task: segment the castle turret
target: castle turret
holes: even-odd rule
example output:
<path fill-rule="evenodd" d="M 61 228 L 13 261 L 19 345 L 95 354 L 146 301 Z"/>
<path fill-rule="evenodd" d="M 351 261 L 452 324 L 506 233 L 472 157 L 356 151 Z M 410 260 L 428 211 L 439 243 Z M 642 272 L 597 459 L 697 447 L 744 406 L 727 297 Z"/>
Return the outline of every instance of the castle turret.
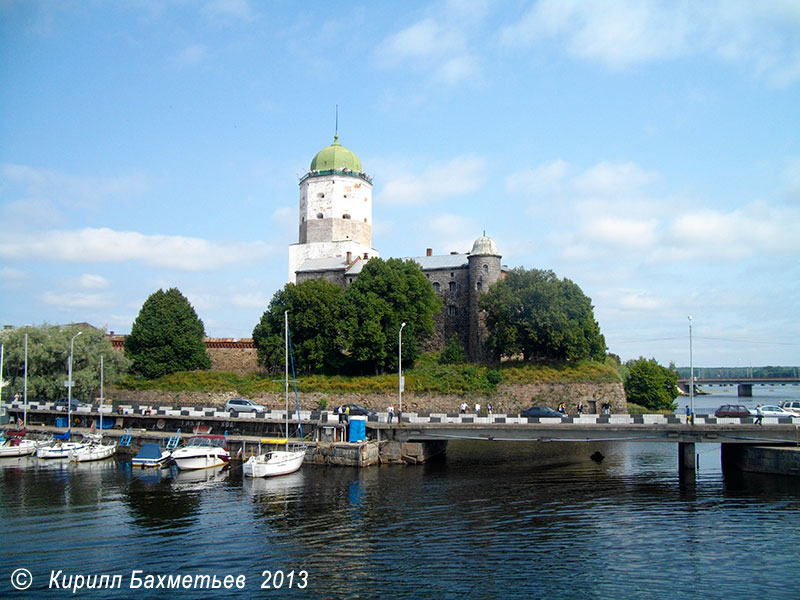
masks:
<path fill-rule="evenodd" d="M 468 256 L 468 264 L 470 288 L 469 293 L 469 313 L 470 317 L 469 332 L 469 345 L 468 352 L 472 361 L 484 361 L 488 358 L 485 345 L 488 334 L 485 324 L 485 318 L 483 313 L 480 309 L 480 300 L 482 295 L 488 291 L 489 287 L 502 278 L 501 256 L 493 239 L 484 234 L 476 239 Z"/>

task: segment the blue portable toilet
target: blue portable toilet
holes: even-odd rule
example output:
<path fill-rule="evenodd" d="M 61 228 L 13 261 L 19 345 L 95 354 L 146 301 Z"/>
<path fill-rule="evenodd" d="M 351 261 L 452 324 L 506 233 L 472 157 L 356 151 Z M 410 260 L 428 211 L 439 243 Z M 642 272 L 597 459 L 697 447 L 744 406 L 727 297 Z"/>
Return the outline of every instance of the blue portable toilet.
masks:
<path fill-rule="evenodd" d="M 56 427 L 63 428 L 68 427 L 68 417 L 56 417 Z"/>
<path fill-rule="evenodd" d="M 349 442 L 355 442 L 366 440 L 366 416 L 350 416 L 349 433 Z"/>

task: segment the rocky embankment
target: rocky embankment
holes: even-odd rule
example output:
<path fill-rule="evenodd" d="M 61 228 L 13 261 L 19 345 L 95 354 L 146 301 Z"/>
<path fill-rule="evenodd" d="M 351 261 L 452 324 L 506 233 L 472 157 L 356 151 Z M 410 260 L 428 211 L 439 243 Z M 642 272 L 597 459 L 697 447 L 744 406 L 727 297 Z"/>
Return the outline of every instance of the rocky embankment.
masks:
<path fill-rule="evenodd" d="M 472 411 L 478 402 L 485 411 L 487 402 L 491 402 L 495 413 L 511 414 L 535 404 L 556 408 L 560 402 L 566 403 L 569 412 L 574 412 L 578 401 L 582 402 L 587 412 L 599 412 L 603 402 L 611 403 L 613 413 L 625 412 L 627 407 L 622 383 L 564 383 L 554 382 L 518 385 L 500 385 L 494 396 L 468 395 L 417 394 L 409 392 L 403 393 L 403 409 L 409 412 L 446 413 L 458 412 L 461 403 L 466 402 Z M 189 406 L 222 407 L 229 398 L 240 396 L 236 392 L 218 393 L 196 392 L 175 392 L 152 390 L 132 390 L 110 389 L 105 396 L 115 404 L 181 407 Z M 397 394 L 355 394 L 299 393 L 301 410 L 314 410 L 324 404 L 329 410 L 339 404 L 356 403 L 378 411 L 383 411 L 391 404 L 397 411 Z M 269 394 L 251 398 L 269 408 L 283 409 L 285 398 L 281 395 Z M 290 404 L 294 407 L 293 393 L 290 397 Z"/>

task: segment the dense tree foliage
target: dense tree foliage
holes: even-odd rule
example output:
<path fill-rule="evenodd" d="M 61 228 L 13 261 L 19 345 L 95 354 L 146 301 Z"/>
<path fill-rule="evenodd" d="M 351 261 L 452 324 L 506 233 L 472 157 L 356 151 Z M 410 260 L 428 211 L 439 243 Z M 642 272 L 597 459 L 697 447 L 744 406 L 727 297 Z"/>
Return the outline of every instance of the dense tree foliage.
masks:
<path fill-rule="evenodd" d="M 119 352 L 114 351 L 104 331 L 92 327 L 70 326 L 62 327 L 43 325 L 38 327 L 29 326 L 0 332 L 4 353 L 3 375 L 9 385 L 3 389 L 3 401 L 7 400 L 17 394 L 23 398 L 25 374 L 25 334 L 28 338 L 27 396 L 29 400 L 52 400 L 68 396 L 64 383 L 68 378 L 68 365 L 71 339 L 81 330 L 81 335 L 75 338 L 73 345 L 73 397 L 89 402 L 100 396 L 100 357 L 103 357 L 103 377 L 105 384 L 120 382 L 128 368 L 128 360 Z"/>
<path fill-rule="evenodd" d="M 125 341 L 125 354 L 132 361 L 131 371 L 150 380 L 174 372 L 210 368 L 211 364 L 204 342 L 205 330 L 202 322 L 191 305 L 178 289 L 172 288 L 165 291 L 159 290 L 151 295 L 144 303 Z"/>
<path fill-rule="evenodd" d="M 606 352 L 605 340 L 594 317 L 591 301 L 576 284 L 567 279 L 558 279 L 552 271 L 513 269 L 507 273 L 505 279 L 493 285 L 483 297 L 481 306 L 486 312 L 486 323 L 489 334 L 488 346 L 495 359 L 520 355 L 527 361 L 574 361 L 586 359 L 603 360 Z"/>
<path fill-rule="evenodd" d="M 423 341 L 434 332 L 434 315 L 442 311 L 441 301 L 418 264 L 410 260 L 392 259 L 371 259 L 363 268 L 357 280 L 346 290 L 341 323 L 344 346 L 351 360 L 362 369 L 378 373 L 388 369 L 396 370 L 398 355 L 398 333 L 402 323 L 407 323 L 402 334 L 404 364 L 412 365 L 419 355 Z"/>
<path fill-rule="evenodd" d="M 341 287 L 321 279 L 296 284 L 288 284 L 275 294 L 268 308 L 253 332 L 253 339 L 257 349 L 260 364 L 271 372 L 283 371 L 285 354 L 284 337 L 284 311 L 289 311 L 288 317 L 293 354 L 296 370 L 309 373 L 334 369 L 343 360 L 338 337 L 339 316 L 344 292 Z"/>
<path fill-rule="evenodd" d="M 652 410 L 675 410 L 674 402 L 678 395 L 677 384 L 677 374 L 669 369 L 660 365 L 655 359 L 647 359 L 640 357 L 639 359 L 626 362 L 624 385 L 627 401 Z"/>
<path fill-rule="evenodd" d="M 398 333 L 402 322 L 407 322 L 403 332 L 403 363 L 411 366 L 418 356 L 423 340 L 434 332 L 433 316 L 441 310 L 441 303 L 419 266 L 411 261 L 373 259 L 365 265 L 356 281 L 345 290 L 324 280 L 310 280 L 297 285 L 289 284 L 276 294 L 252 334 L 262 366 L 274 370 L 283 365 L 283 311 L 289 310 L 289 322 L 296 372 L 338 373 L 343 370 L 353 372 L 379 372 L 397 367 Z"/>
<path fill-rule="evenodd" d="M 441 352 L 439 356 L 439 364 L 459 364 L 468 362 L 469 358 L 463 343 L 458 335 L 454 333 L 447 345 Z"/>

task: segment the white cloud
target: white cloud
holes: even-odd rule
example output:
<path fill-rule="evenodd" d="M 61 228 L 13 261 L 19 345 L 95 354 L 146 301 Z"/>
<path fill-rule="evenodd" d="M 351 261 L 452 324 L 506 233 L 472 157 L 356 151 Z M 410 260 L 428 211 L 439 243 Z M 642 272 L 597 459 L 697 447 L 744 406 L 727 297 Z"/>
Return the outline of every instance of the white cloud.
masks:
<path fill-rule="evenodd" d="M 99 275 L 91 274 L 83 274 L 78 278 L 77 285 L 80 288 L 86 290 L 91 290 L 104 289 L 110 287 L 110 282 L 105 278 Z"/>
<path fill-rule="evenodd" d="M 529 168 L 513 174 L 506 179 L 506 190 L 510 193 L 517 194 L 521 193 L 526 196 L 552 193 L 562 185 L 569 169 L 569 164 L 565 161 L 558 159 L 533 168 Z"/>
<path fill-rule="evenodd" d="M 182 68 L 193 67 L 203 62 L 208 57 L 208 49 L 205 45 L 199 44 L 193 44 L 186 47 L 173 58 L 173 62 L 177 67 Z"/>
<path fill-rule="evenodd" d="M 480 61 L 475 53 L 469 49 L 469 33 L 476 20 L 480 20 L 483 10 L 478 10 L 467 18 L 462 18 L 466 13 L 456 10 L 445 10 L 435 17 L 427 17 L 386 38 L 375 50 L 374 55 L 378 66 L 385 68 L 409 68 L 429 74 L 432 80 L 440 84 L 455 85 L 477 79 L 481 77 Z"/>
<path fill-rule="evenodd" d="M 26 203 L 33 199 L 46 199 L 59 205 L 71 207 L 92 207 L 101 202 L 142 194 L 148 189 L 148 181 L 143 175 L 138 174 L 114 177 L 83 177 L 61 173 L 57 171 L 16 164 L 4 164 L 0 170 L 3 186 L 16 185 L 23 187 Z"/>
<path fill-rule="evenodd" d="M 185 271 L 210 271 L 254 262 L 278 251 L 263 242 L 219 242 L 181 236 L 147 235 L 136 232 L 117 231 L 106 228 L 88 228 L 76 231 L 53 231 L 30 235 L 7 234 L 0 242 L 0 256 L 7 260 L 48 260 L 70 263 L 114 263 L 126 261 L 139 261 L 148 266 Z"/>
<path fill-rule="evenodd" d="M 613 163 L 604 161 L 589 169 L 574 180 L 574 186 L 577 191 L 586 195 L 615 196 L 629 194 L 658 179 L 658 174 L 653 172 L 646 172 L 634 163 Z"/>
<path fill-rule="evenodd" d="M 217 22 L 220 18 L 229 20 L 246 21 L 250 21 L 256 16 L 256 12 L 249 0 L 209 0 L 203 5 L 202 12 L 212 21 Z"/>
<path fill-rule="evenodd" d="M 800 78 L 800 38 L 796 35 L 800 22 L 800 6 L 797 2 L 783 1 L 751 2 L 747 0 L 722 0 L 709 2 L 650 0 L 618 0 L 614 2 L 602 2 L 598 0 L 542 0 L 533 4 L 518 22 L 501 30 L 501 40 L 509 47 L 528 47 L 553 39 L 562 43 L 567 53 L 578 59 L 602 63 L 612 68 L 626 68 L 633 65 L 692 56 L 711 55 L 722 60 L 744 64 L 758 76 L 766 78 L 776 85 L 787 85 Z"/>
<path fill-rule="evenodd" d="M 466 195 L 473 192 L 485 183 L 485 162 L 482 158 L 467 156 L 454 159 L 444 164 L 435 165 L 420 173 L 408 171 L 401 175 L 390 177 L 380 193 L 381 203 L 400 205 L 428 204 L 446 198 Z"/>
<path fill-rule="evenodd" d="M 109 294 L 91 293 L 84 293 L 76 292 L 72 293 L 58 292 L 53 292 L 47 291 L 40 296 L 41 302 L 47 306 L 62 309 L 72 310 L 73 309 L 98 309 L 111 308 L 117 305 L 118 301 Z"/>

